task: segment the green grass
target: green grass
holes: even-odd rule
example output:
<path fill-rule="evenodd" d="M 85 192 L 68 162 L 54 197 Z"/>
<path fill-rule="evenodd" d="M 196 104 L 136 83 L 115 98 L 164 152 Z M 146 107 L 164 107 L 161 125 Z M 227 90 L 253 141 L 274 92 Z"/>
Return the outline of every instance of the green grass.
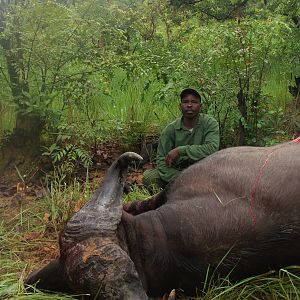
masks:
<path fill-rule="evenodd" d="M 66 143 L 67 141 L 87 147 L 98 143 L 107 140 L 116 142 L 122 146 L 124 150 L 139 150 L 140 146 L 149 136 L 159 135 L 164 126 L 176 117 L 180 115 L 179 106 L 179 99 L 169 99 L 163 102 L 159 101 L 158 95 L 163 86 L 161 82 L 151 75 L 147 77 L 142 75 L 135 77 L 131 74 L 130 77 L 123 69 L 116 69 L 109 80 L 101 80 L 96 76 L 90 79 L 93 83 L 88 95 L 84 94 L 80 96 L 80 100 L 70 100 L 69 104 L 64 106 L 60 97 L 55 98 L 51 109 L 54 111 L 62 111 L 62 117 L 54 125 L 60 130 L 52 132 L 46 132 L 47 138 L 54 140 L 58 138 L 61 142 Z M 76 94 L 72 97 L 76 98 Z"/>
<path fill-rule="evenodd" d="M 150 193 L 147 189 L 143 187 L 133 186 L 133 188 L 131 192 L 124 196 L 123 203 L 125 203 L 136 200 L 144 200 L 150 197 L 151 195 Z"/>
<path fill-rule="evenodd" d="M 69 186 L 65 186 L 55 177 L 49 186 L 47 195 L 44 198 L 35 200 L 31 203 L 21 204 L 19 208 L 19 213 L 7 220 L 0 223 L 0 299 L 67 299 L 76 299 L 70 295 L 56 294 L 51 295 L 37 290 L 30 292 L 26 291 L 23 284 L 23 280 L 27 277 L 29 270 L 34 270 L 44 265 L 58 254 L 58 241 L 57 243 L 58 232 L 63 226 L 68 218 L 73 215 L 76 205 L 83 205 L 84 200 L 88 193 L 89 185 L 82 190 L 78 181 Z"/>
<path fill-rule="evenodd" d="M 168 122 L 174 118 L 174 115 L 179 114 L 178 105 L 178 99 L 170 101 L 170 105 L 161 104 L 157 99 L 157 94 L 163 85 L 157 80 L 153 78 L 147 78 L 142 76 L 137 78 L 128 78 L 125 72 L 121 70 L 117 70 L 114 77 L 108 87 L 109 93 L 101 98 L 102 102 L 102 108 L 105 113 L 106 122 L 109 126 L 109 132 L 116 132 L 120 142 L 129 148 L 130 146 L 135 144 L 140 140 L 144 140 L 146 136 L 154 133 L 158 133 Z"/>
<path fill-rule="evenodd" d="M 289 268 L 282 269 L 278 272 L 271 272 L 242 280 L 236 283 L 231 283 L 226 279 L 219 280 L 219 282 L 209 285 L 204 296 L 198 298 L 199 300 L 230 299 L 235 299 L 242 300 L 246 299 L 261 300 L 268 300 L 287 299 L 291 300 L 300 299 L 300 289 L 299 291 L 300 283 L 300 267 L 287 267 Z"/>
<path fill-rule="evenodd" d="M 14 129 L 15 125 L 15 111 L 13 107 L 8 103 L 10 102 L 0 101 L 0 145 L 1 143 L 1 139 L 5 138 L 5 134 L 8 132 L 10 132 Z"/>
<path fill-rule="evenodd" d="M 288 85 L 295 85 L 294 79 L 292 76 L 292 72 L 288 74 L 282 69 L 280 65 L 274 63 L 270 69 L 266 77 L 265 83 L 262 88 L 263 93 L 270 96 L 271 106 L 276 107 L 281 107 L 284 111 L 287 106 L 291 101 L 293 97 L 289 92 Z M 297 74 L 295 70 L 295 74 Z"/>

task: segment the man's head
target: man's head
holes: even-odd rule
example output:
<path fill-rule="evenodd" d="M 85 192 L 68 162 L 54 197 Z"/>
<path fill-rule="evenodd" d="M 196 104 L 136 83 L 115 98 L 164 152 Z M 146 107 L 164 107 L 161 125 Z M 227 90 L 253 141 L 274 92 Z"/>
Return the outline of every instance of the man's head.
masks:
<path fill-rule="evenodd" d="M 189 88 L 183 90 L 180 94 L 180 100 L 181 98 L 180 107 L 184 118 L 192 119 L 197 117 L 200 111 L 201 107 L 201 96 L 196 90 Z"/>

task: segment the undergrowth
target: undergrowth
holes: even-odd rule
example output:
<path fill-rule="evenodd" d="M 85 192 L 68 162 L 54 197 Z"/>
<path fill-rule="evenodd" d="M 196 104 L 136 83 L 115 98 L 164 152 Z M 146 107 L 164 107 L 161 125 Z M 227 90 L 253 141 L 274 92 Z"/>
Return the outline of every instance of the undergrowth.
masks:
<path fill-rule="evenodd" d="M 271 271 L 265 274 L 247 278 L 236 283 L 231 283 L 227 278 L 219 280 L 215 282 L 208 282 L 204 291 L 198 291 L 204 295 L 196 299 L 207 300 L 227 299 L 243 300 L 247 299 L 256 300 L 291 300 L 300 299 L 300 289 L 299 291 L 300 283 L 300 267 L 292 266 L 284 269 L 280 269 L 279 272 Z"/>

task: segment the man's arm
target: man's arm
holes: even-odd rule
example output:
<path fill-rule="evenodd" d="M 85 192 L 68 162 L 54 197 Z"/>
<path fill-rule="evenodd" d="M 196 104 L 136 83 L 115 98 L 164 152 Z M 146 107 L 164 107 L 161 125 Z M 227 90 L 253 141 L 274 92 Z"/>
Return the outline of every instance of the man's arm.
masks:
<path fill-rule="evenodd" d="M 220 136 L 219 135 L 219 126 L 216 120 L 212 118 L 208 120 L 208 122 L 206 128 L 204 143 L 200 145 L 198 144 L 197 144 L 182 146 L 177 147 L 178 150 L 181 158 L 182 157 L 186 156 L 190 159 L 194 161 L 198 161 L 208 156 L 217 151 L 218 151 L 219 147 Z"/>

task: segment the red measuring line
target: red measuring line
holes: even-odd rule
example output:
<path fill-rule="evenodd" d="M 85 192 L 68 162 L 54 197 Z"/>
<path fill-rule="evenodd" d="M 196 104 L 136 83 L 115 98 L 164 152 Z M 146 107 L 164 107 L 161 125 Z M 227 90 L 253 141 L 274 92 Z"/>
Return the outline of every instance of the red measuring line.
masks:
<path fill-rule="evenodd" d="M 300 143 L 300 135 L 299 137 L 290 142 L 289 144 L 296 143 Z"/>
<path fill-rule="evenodd" d="M 261 178 L 263 174 L 263 171 L 270 159 L 276 151 L 289 145 L 296 143 L 300 143 L 300 137 L 298 137 L 287 144 L 283 144 L 282 146 L 275 149 L 270 152 L 267 157 L 260 169 L 257 176 L 250 193 L 250 213 L 252 220 L 253 226 L 257 225 L 256 224 L 256 215 L 254 209 L 254 196 L 256 192 L 260 182 Z"/>

